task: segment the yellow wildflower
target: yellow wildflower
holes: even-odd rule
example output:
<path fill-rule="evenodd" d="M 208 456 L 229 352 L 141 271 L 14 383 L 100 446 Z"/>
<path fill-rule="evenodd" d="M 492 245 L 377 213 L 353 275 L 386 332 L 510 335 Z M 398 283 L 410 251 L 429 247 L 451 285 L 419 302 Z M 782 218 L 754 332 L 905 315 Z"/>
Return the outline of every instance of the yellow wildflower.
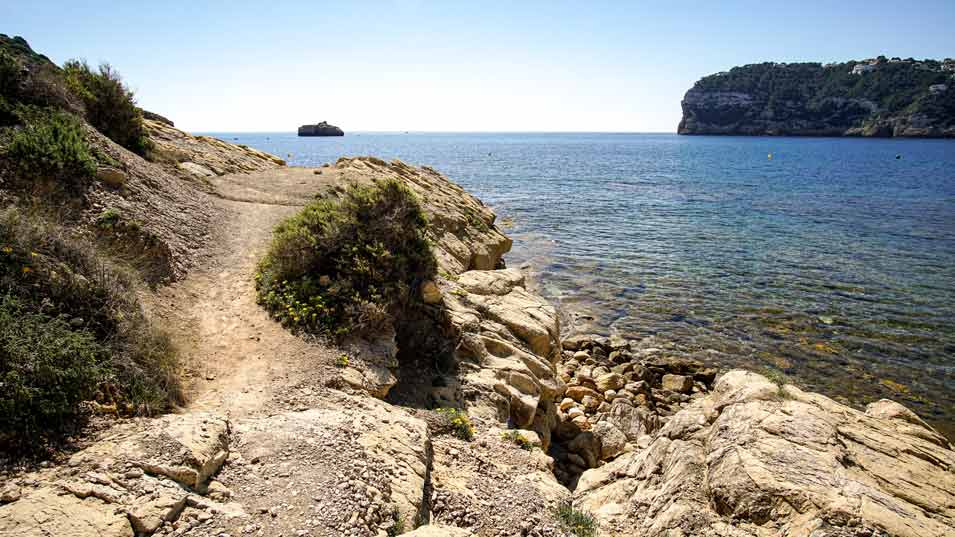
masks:
<path fill-rule="evenodd" d="M 2 251 L 7 254 L 12 253 L 12 247 L 8 246 L 4 246 L 6 247 L 3 247 Z"/>
<path fill-rule="evenodd" d="M 32 271 L 32 270 L 30 267 L 26 266 L 23 267 L 22 268 L 22 273 L 25 274 L 26 274 Z"/>

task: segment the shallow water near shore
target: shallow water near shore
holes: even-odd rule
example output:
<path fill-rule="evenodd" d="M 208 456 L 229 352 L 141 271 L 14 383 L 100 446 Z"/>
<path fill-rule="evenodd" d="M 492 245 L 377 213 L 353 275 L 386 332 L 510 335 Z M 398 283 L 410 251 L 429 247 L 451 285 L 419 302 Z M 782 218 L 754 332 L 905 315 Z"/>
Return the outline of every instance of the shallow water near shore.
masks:
<path fill-rule="evenodd" d="M 233 143 L 246 144 L 287 158 L 290 165 L 317 166 L 344 156 L 369 154 L 437 168 L 495 209 L 504 230 L 516 240 L 508 266 L 528 263 L 543 293 L 570 313 L 574 330 L 652 339 L 652 344 L 723 367 L 740 366 L 783 373 L 801 386 L 858 405 L 886 396 L 910 406 L 951 438 L 955 437 L 955 141 L 810 138 L 686 137 L 664 134 L 437 134 L 358 133 L 339 138 L 300 138 L 292 133 L 211 133 Z"/>

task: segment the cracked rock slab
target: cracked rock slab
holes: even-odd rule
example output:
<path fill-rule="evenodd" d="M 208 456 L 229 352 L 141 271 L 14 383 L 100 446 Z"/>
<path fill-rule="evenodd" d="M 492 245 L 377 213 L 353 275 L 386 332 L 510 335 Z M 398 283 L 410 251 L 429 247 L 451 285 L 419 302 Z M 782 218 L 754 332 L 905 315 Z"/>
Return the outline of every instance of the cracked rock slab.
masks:
<path fill-rule="evenodd" d="M 71 494 L 50 488 L 41 488 L 23 495 L 18 501 L 0 507 L 0 537 L 133 537 L 133 530 L 125 514 L 111 505 L 96 498 L 81 499 Z"/>

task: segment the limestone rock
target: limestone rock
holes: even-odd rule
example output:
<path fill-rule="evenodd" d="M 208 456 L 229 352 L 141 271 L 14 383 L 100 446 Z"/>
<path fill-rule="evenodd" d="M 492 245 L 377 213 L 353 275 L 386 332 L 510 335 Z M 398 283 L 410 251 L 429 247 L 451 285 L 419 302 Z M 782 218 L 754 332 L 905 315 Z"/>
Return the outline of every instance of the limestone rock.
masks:
<path fill-rule="evenodd" d="M 523 286 L 523 276 L 515 269 L 488 271 L 469 271 L 462 274 L 444 300 L 450 332 L 460 341 L 453 355 L 463 371 L 458 399 L 467 402 L 469 412 L 492 419 L 512 420 L 514 427 L 531 429 L 540 408 L 546 413 L 563 394 L 564 386 L 556 371 L 555 361 L 559 356 L 559 324 L 556 310 L 542 298 L 527 291 Z M 556 427 L 556 418 L 548 425 Z"/>
<path fill-rule="evenodd" d="M 623 376 L 617 373 L 606 373 L 596 378 L 595 380 L 598 391 L 602 392 L 606 392 L 609 390 L 617 390 L 623 388 L 625 384 Z"/>
<path fill-rule="evenodd" d="M 347 520 L 359 504 L 345 501 L 337 491 L 348 489 L 375 504 L 373 516 L 381 520 L 388 518 L 392 507 L 396 507 L 403 519 L 409 523 L 423 514 L 425 483 L 429 470 L 431 439 L 425 422 L 398 408 L 373 398 L 336 393 L 321 400 L 318 407 L 299 412 L 288 412 L 264 418 L 250 418 L 237 421 L 235 427 L 242 458 L 270 471 L 279 484 L 264 483 L 272 486 L 286 503 L 296 499 L 286 495 L 285 482 L 321 485 L 312 492 L 313 498 L 304 498 L 306 509 L 300 515 L 303 523 L 312 511 L 325 513 L 325 518 Z M 239 493 L 246 485 L 247 469 L 223 477 L 223 484 Z M 265 498 L 264 508 L 271 508 L 277 498 Z M 261 488 L 263 481 L 252 481 Z"/>
<path fill-rule="evenodd" d="M 125 184 L 127 180 L 127 174 L 121 170 L 111 167 L 101 167 L 96 170 L 96 177 L 104 183 L 115 188 L 119 188 Z"/>
<path fill-rule="evenodd" d="M 627 437 L 618 428 L 608 421 L 600 421 L 593 425 L 592 432 L 601 445 L 600 454 L 600 460 L 610 460 L 622 453 L 627 442 Z"/>
<path fill-rule="evenodd" d="M 693 385 L 692 382 L 692 378 L 683 375 L 665 374 L 661 381 L 663 389 L 679 393 L 686 393 L 690 391 Z"/>
<path fill-rule="evenodd" d="M 496 218 L 493 212 L 479 200 L 438 172 L 428 167 L 414 167 L 397 160 L 386 162 L 373 157 L 340 158 L 334 165 L 343 182 L 367 184 L 381 178 L 395 178 L 405 183 L 416 195 L 429 219 L 427 235 L 434 245 L 434 251 L 440 270 L 456 276 L 468 270 L 489 270 L 498 268 L 503 254 L 510 250 L 512 243 L 494 224 Z"/>
<path fill-rule="evenodd" d="M 163 495 L 144 503 L 139 504 L 127 511 L 129 521 L 136 533 L 150 535 L 156 531 L 164 522 L 176 520 L 185 506 L 187 494 L 183 493 L 177 497 Z"/>
<path fill-rule="evenodd" d="M 40 537 L 55 536 L 78 537 L 133 537 L 133 530 L 125 514 L 102 500 L 95 498 L 81 499 L 71 494 L 59 492 L 52 488 L 44 487 L 26 494 L 16 502 L 0 506 L 0 536 L 9 537 Z"/>
<path fill-rule="evenodd" d="M 228 441 L 229 425 L 227 420 L 213 413 L 196 412 L 187 414 L 168 415 L 152 420 L 150 428 L 127 436 L 120 432 L 83 450 L 83 457 L 96 460 L 111 460 L 117 463 L 128 463 L 141 468 L 150 474 L 166 476 L 189 488 L 199 488 L 222 464 L 228 455 Z"/>
<path fill-rule="evenodd" d="M 181 169 L 196 177 L 214 177 L 216 173 L 202 165 L 192 162 L 180 162 L 177 166 Z"/>
<path fill-rule="evenodd" d="M 190 170 L 191 166 L 179 169 L 189 177 L 195 177 L 196 170 L 203 174 L 210 172 L 216 175 L 231 173 L 251 172 L 281 167 L 285 165 L 285 161 L 275 156 L 244 145 L 233 144 L 208 136 L 194 136 L 176 128 L 169 122 L 165 122 L 160 119 L 151 119 L 147 117 L 143 122 L 154 148 L 150 151 L 156 163 L 176 165 L 180 163 L 189 164 L 201 167 Z"/>
<path fill-rule="evenodd" d="M 792 386 L 778 387 L 759 375 L 734 370 L 719 378 L 711 393 L 672 416 L 643 450 L 625 453 L 608 464 L 582 474 L 575 494 L 577 506 L 594 512 L 607 534 L 675 535 L 754 536 L 783 535 L 895 535 L 904 537 L 952 535 L 955 527 L 955 452 L 945 439 L 890 403 L 878 402 L 864 414 L 820 395 L 803 392 Z"/>

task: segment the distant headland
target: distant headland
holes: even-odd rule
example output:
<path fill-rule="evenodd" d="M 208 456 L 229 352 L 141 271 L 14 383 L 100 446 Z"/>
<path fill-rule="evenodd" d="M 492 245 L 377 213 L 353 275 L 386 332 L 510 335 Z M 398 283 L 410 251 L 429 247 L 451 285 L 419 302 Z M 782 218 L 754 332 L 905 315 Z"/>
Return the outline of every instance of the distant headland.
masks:
<path fill-rule="evenodd" d="M 344 136 L 344 133 L 341 128 L 331 125 L 324 121 L 321 122 L 313 125 L 303 125 L 298 128 L 298 136 Z"/>
<path fill-rule="evenodd" d="M 917 60 L 880 57 L 872 59 L 829 64 L 811 63 L 766 63 L 746 65 L 702 78 L 686 94 L 682 102 L 683 116 L 678 128 L 680 134 L 912 137 L 955 137 L 955 60 Z"/>

